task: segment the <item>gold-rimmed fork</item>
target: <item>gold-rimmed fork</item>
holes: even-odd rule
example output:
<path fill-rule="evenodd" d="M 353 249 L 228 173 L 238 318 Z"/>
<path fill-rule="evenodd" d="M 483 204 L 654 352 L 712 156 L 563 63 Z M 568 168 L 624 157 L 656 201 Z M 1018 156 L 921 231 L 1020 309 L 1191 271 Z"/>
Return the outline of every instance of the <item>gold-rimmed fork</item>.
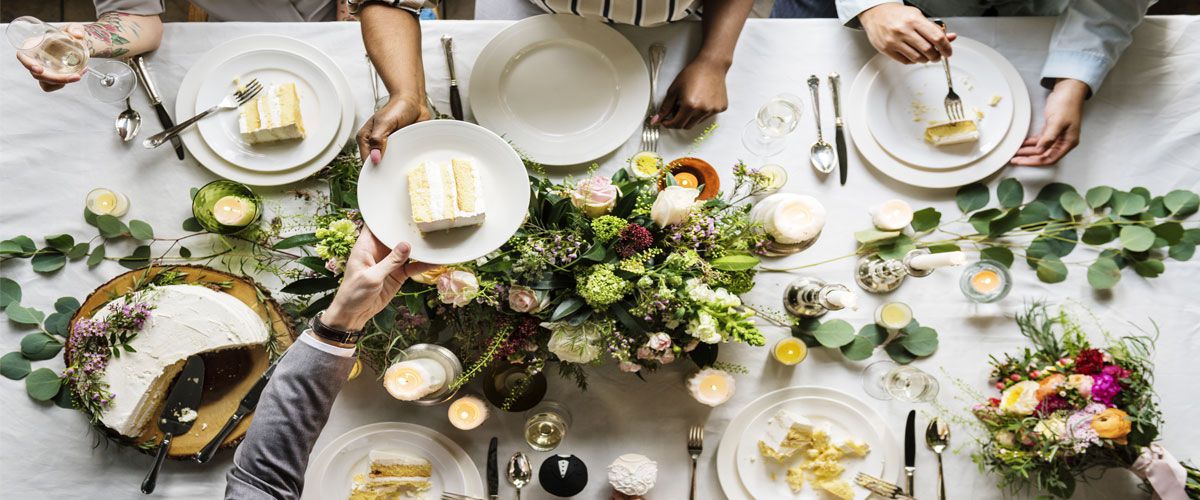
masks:
<path fill-rule="evenodd" d="M 641 151 L 657 152 L 660 131 L 658 124 L 652 123 L 652 119 L 659 112 L 656 104 L 657 84 L 666 49 L 663 43 L 653 43 L 649 49 L 650 65 L 650 95 L 647 113 L 643 125 L 641 140 Z"/>
<path fill-rule="evenodd" d="M 955 91 L 953 86 L 949 61 L 949 57 L 942 57 L 942 60 L 948 87 L 948 92 L 944 100 L 944 106 L 949 120 L 953 122 L 965 120 L 965 115 L 961 99 Z M 937 24 L 945 33 L 946 29 L 945 22 L 940 19 L 933 19 L 933 23 Z"/>
<path fill-rule="evenodd" d="M 687 449 L 691 459 L 691 483 L 689 496 L 689 500 L 695 500 L 696 496 L 696 474 L 697 462 L 703 450 L 704 432 L 703 426 L 693 426 L 689 429 L 687 443 Z"/>
<path fill-rule="evenodd" d="M 155 148 L 168 141 L 203 118 L 216 111 L 237 108 L 256 96 L 263 88 L 256 78 L 240 87 L 234 92 L 228 95 L 218 104 L 182 122 L 177 125 L 152 136 L 143 142 L 144 147 L 150 149 Z"/>

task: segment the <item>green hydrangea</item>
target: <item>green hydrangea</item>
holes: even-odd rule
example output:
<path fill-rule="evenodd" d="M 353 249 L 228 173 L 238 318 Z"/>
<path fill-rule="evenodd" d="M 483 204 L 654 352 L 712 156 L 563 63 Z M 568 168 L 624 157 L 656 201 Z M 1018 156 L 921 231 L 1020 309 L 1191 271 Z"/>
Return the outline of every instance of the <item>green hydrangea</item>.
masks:
<path fill-rule="evenodd" d="M 657 248 L 650 248 L 622 260 L 618 262 L 618 268 L 623 271 L 640 275 L 647 273 L 646 263 L 661 253 L 661 249 Z"/>
<path fill-rule="evenodd" d="M 748 270 L 738 272 L 722 271 L 718 272 L 714 280 L 713 284 L 726 289 L 731 293 L 738 295 L 744 294 L 750 291 L 754 285 L 753 279 L 756 273 L 754 270 Z"/>
<path fill-rule="evenodd" d="M 330 223 L 327 227 L 316 230 L 314 235 L 320 240 L 315 249 L 318 256 L 327 260 L 340 260 L 348 257 L 357 238 L 357 227 L 353 222 L 347 219 L 340 219 Z"/>
<path fill-rule="evenodd" d="M 614 271 L 615 267 L 611 264 L 603 264 L 592 267 L 587 276 L 578 281 L 577 292 L 589 305 L 595 308 L 601 308 L 616 302 L 632 290 L 632 284 L 626 280 L 616 275 Z"/>
<path fill-rule="evenodd" d="M 608 215 L 603 215 L 592 220 L 591 225 L 597 240 L 605 243 L 615 238 L 619 233 L 628 223 L 626 220 L 619 217 Z"/>

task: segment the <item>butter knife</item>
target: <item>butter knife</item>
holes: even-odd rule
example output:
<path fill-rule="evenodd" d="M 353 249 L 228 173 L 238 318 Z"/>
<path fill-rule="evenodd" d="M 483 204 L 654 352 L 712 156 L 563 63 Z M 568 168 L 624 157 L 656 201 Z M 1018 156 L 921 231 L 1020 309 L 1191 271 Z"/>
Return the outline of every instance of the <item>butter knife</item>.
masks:
<path fill-rule="evenodd" d="M 457 120 L 464 120 L 464 115 L 456 75 L 453 56 L 453 38 L 449 35 L 443 35 L 441 39 L 448 68 L 449 80 L 449 98 L 452 116 Z"/>
<path fill-rule="evenodd" d="M 488 451 L 487 464 L 487 482 L 488 496 L 489 500 L 499 500 L 498 492 L 499 484 L 498 458 L 497 454 L 498 438 L 493 437 L 490 442 Z"/>
<path fill-rule="evenodd" d="M 907 487 L 907 492 L 910 496 L 914 494 L 915 453 L 916 447 L 915 422 L 915 410 L 910 410 L 907 417 L 905 439 L 905 465 L 904 469 Z"/>
<path fill-rule="evenodd" d="M 845 185 L 847 179 L 848 169 L 848 162 L 842 115 L 840 107 L 840 77 L 838 73 L 834 72 L 829 74 L 829 83 L 831 88 L 833 104 L 835 116 L 835 143 L 839 168 L 839 177 L 841 185 Z"/>
<path fill-rule="evenodd" d="M 134 71 L 140 85 L 146 93 L 151 105 L 155 110 L 158 119 L 164 130 L 169 129 L 174 126 L 174 122 L 168 113 L 163 103 L 157 88 L 150 76 L 143 57 L 138 55 L 129 62 Z M 181 139 L 177 136 L 170 139 L 179 160 L 185 159 L 184 148 Z"/>
<path fill-rule="evenodd" d="M 262 392 L 273 374 L 277 363 L 272 363 L 246 394 L 239 403 L 238 407 L 214 438 L 210 440 L 194 459 L 202 464 L 211 460 L 221 445 L 238 424 L 249 414 L 255 410 Z"/>

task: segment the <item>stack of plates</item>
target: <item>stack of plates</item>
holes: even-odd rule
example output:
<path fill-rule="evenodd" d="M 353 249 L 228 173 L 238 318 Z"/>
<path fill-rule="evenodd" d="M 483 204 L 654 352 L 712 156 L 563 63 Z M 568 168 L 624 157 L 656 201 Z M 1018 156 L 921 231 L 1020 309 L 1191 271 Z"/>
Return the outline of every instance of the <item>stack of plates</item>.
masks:
<path fill-rule="evenodd" d="M 867 161 L 879 171 L 903 183 L 925 188 L 947 188 L 960 186 L 984 179 L 1005 166 L 1024 140 L 1029 129 L 1031 110 L 1029 94 L 1017 70 L 995 50 L 975 40 L 959 37 L 954 43 L 954 54 L 950 60 L 955 89 L 962 99 L 967 118 L 977 120 L 981 136 L 977 143 L 936 147 L 923 140 L 924 129 L 932 122 L 946 121 L 946 114 L 943 102 L 947 90 L 942 63 L 903 65 L 881 54 L 869 61 L 855 78 L 847 103 L 847 125 L 856 146 Z"/>
<path fill-rule="evenodd" d="M 229 41 L 210 50 L 188 71 L 181 84 L 176 102 L 176 118 L 182 120 L 215 105 L 236 88 L 236 80 L 245 83 L 257 78 L 264 86 L 294 82 L 299 93 L 306 136 L 303 140 L 251 146 L 239 137 L 237 110 L 225 110 L 207 118 L 181 135 L 186 147 L 200 163 L 218 176 L 251 185 L 272 186 L 297 182 L 317 172 L 336 156 L 353 132 L 355 111 L 347 79 L 330 57 L 313 46 L 293 38 L 276 35 L 255 35 Z"/>
<path fill-rule="evenodd" d="M 881 416 L 860 400 L 848 394 L 827 388 L 804 386 L 781 389 L 761 396 L 741 410 L 730 422 L 720 442 L 716 459 L 719 482 L 726 496 L 732 500 L 781 498 L 814 499 L 828 498 L 806 482 L 801 494 L 793 494 L 784 481 L 785 469 L 760 456 L 756 443 L 765 437 L 766 424 L 778 411 L 785 410 L 828 428 L 835 442 L 853 438 L 866 442 L 872 451 L 864 458 L 846 458 L 841 462 L 847 467 L 840 478 L 852 484 L 856 473 L 861 472 L 890 481 L 898 480 L 902 460 L 899 444 Z M 867 491 L 856 487 L 856 498 L 867 498 Z"/>

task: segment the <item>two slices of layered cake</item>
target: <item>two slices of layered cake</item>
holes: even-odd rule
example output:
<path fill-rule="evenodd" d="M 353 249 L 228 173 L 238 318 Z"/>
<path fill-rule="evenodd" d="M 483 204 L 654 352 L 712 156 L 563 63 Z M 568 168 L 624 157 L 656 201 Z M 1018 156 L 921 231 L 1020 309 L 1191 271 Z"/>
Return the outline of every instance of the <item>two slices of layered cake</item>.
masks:
<path fill-rule="evenodd" d="M 479 173 L 477 167 L 468 159 L 453 159 L 449 164 L 424 162 L 408 172 L 408 187 L 413 221 L 421 232 L 430 232 L 459 227 L 481 224 L 485 219 L 484 207 Z"/>

